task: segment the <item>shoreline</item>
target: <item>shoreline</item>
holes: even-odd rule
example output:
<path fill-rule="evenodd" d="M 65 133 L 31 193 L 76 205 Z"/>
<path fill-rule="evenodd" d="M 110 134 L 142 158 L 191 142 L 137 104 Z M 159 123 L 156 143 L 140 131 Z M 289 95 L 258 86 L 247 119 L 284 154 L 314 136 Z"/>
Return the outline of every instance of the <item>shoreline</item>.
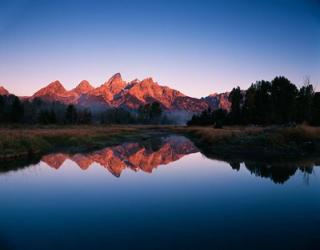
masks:
<path fill-rule="evenodd" d="M 227 127 L 224 129 L 215 129 L 211 127 L 188 127 L 175 129 L 177 133 L 183 134 L 193 141 L 193 142 L 204 155 L 210 158 L 225 160 L 232 160 L 237 159 L 263 161 L 267 162 L 292 160 L 304 158 L 313 158 L 319 156 L 320 150 L 320 128 L 301 125 L 294 127 L 283 127 L 279 126 L 265 127 Z"/>
<path fill-rule="evenodd" d="M 40 127 L 20 128 L 0 128 L 0 162 L 20 160 L 50 153 L 62 151 L 64 152 L 77 153 L 92 151 L 100 149 L 104 147 L 111 146 L 126 142 L 138 141 L 142 141 L 152 137 L 153 136 L 157 136 L 166 133 L 147 129 L 147 128 L 128 126 L 110 126 L 106 127 L 98 126 L 73 126 L 67 127 L 59 126 L 49 127 L 44 126 Z"/>
<path fill-rule="evenodd" d="M 63 151 L 63 152 L 78 153 L 97 150 L 105 147 L 133 141 L 140 142 L 155 136 L 176 134 L 185 136 L 191 140 L 199 150 L 203 154 L 209 158 L 219 160 L 248 160 L 265 161 L 280 160 L 284 161 L 305 158 L 312 158 L 319 156 L 320 148 L 320 128 L 307 126 L 287 127 L 228 127 L 221 129 L 215 129 L 211 127 L 162 126 L 144 125 L 120 126 L 116 125 L 102 126 L 94 126 L 52 126 L 30 127 L 23 128 L 19 127 L 0 127 L 0 162 L 14 161 L 36 157 L 49 153 Z"/>

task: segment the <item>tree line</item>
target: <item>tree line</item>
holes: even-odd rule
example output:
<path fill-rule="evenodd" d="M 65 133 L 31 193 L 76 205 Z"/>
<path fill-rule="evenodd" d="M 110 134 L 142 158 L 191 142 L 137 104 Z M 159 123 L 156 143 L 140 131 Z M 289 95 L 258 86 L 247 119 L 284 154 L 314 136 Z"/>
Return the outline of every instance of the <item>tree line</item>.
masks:
<path fill-rule="evenodd" d="M 87 109 L 78 109 L 73 105 L 65 105 L 58 102 L 47 102 L 37 98 L 31 101 L 27 100 L 21 101 L 17 96 L 11 95 L 2 95 L 0 98 L 0 123 L 3 124 L 19 123 L 24 124 L 88 124 L 91 122 L 92 116 L 91 112 Z"/>
<path fill-rule="evenodd" d="M 93 112 L 90 109 L 78 107 L 74 105 L 65 105 L 59 102 L 48 102 L 38 98 L 31 100 L 22 100 L 16 96 L 12 95 L 2 95 L 0 98 L 0 124 L 41 124 L 45 125 L 56 124 L 60 125 L 77 124 L 128 124 L 153 124 L 168 123 L 169 121 L 163 112 L 161 105 L 156 102 L 144 105 L 141 106 L 138 111 L 130 111 L 123 108 L 116 108 L 101 110 Z"/>
<path fill-rule="evenodd" d="M 136 110 L 129 110 L 122 108 L 114 108 L 106 110 L 100 114 L 100 123 L 103 124 L 166 124 L 173 123 L 165 114 L 159 102 L 147 103 L 149 104 L 142 105 Z"/>
<path fill-rule="evenodd" d="M 308 80 L 301 88 L 297 88 L 297 86 L 284 77 L 280 76 L 274 78 L 271 82 L 262 80 L 251 85 L 247 90 L 243 91 L 239 87 L 233 88 L 229 95 L 229 100 L 231 104 L 231 108 L 229 112 L 220 109 L 216 110 L 207 109 L 198 115 L 194 115 L 187 125 L 213 125 L 218 128 L 225 124 L 230 125 L 247 125 L 251 124 L 264 126 L 274 124 L 282 125 L 289 124 L 298 124 L 305 123 L 316 126 L 320 126 L 320 92 L 315 92 L 313 85 Z"/>

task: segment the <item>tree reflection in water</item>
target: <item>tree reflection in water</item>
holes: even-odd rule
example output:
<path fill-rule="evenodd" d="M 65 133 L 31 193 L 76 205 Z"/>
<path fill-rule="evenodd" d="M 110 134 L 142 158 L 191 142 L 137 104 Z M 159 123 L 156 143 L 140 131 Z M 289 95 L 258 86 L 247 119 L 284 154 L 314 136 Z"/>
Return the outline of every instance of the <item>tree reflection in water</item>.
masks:
<path fill-rule="evenodd" d="M 299 169 L 303 174 L 305 182 L 308 183 L 309 175 L 313 173 L 314 166 L 320 165 L 316 162 L 311 160 L 299 160 L 301 161 L 291 162 L 268 163 L 249 161 L 243 161 L 244 165 L 250 172 L 252 174 L 256 176 L 271 179 L 275 183 L 279 184 L 283 184 L 296 174 Z M 229 162 L 230 166 L 239 172 L 241 163 L 239 160 L 238 162 Z"/>
<path fill-rule="evenodd" d="M 183 136 L 170 135 L 172 136 L 157 137 L 141 142 L 130 142 L 92 152 L 72 154 L 62 152 L 45 155 L 40 158 L 36 158 L 4 163 L 0 163 L 0 174 L 12 171 L 16 171 L 39 163 L 40 161 L 55 169 L 59 169 L 64 164 L 66 160 L 70 160 L 77 164 L 83 170 L 89 169 L 92 164 L 96 163 L 107 170 L 116 177 L 120 177 L 123 171 L 127 169 L 152 173 L 154 169 L 161 165 L 167 165 L 180 159 L 185 156 L 199 151 L 190 140 Z M 319 160 L 309 159 L 303 159 L 290 162 L 258 162 L 245 159 L 231 159 L 221 159 L 228 163 L 235 171 L 239 171 L 242 165 L 255 176 L 271 179 L 274 183 L 283 184 L 287 181 L 299 171 L 303 173 L 303 180 L 308 183 L 310 174 L 313 174 L 313 168 L 320 165 Z M 215 160 L 216 157 L 209 156 L 201 151 L 207 158 Z"/>

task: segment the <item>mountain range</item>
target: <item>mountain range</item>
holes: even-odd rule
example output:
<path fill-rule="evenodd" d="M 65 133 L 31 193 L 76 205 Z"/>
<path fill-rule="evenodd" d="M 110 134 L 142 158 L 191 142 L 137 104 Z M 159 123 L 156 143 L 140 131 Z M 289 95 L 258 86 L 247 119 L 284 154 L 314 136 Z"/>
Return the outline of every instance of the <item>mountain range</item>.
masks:
<path fill-rule="evenodd" d="M 213 94 L 200 99 L 187 96 L 179 91 L 168 87 L 160 85 L 151 78 L 147 78 L 141 81 L 137 79 L 127 82 L 123 80 L 120 73 L 117 73 L 99 87 L 95 88 L 86 80 L 81 81 L 76 87 L 71 90 L 66 90 L 60 81 L 55 81 L 49 84 L 45 87 L 39 90 L 30 97 L 24 97 L 24 99 L 31 100 L 38 98 L 47 101 L 56 101 L 65 104 L 73 104 L 79 106 L 93 109 L 104 108 L 116 108 L 137 109 L 142 105 L 154 102 L 159 102 L 164 110 L 169 111 L 182 111 L 190 113 L 197 113 L 209 108 L 215 109 L 220 108 L 230 110 L 230 103 L 228 100 L 229 93 Z M 0 87 L 0 95 L 8 95 L 9 93 L 4 87 Z"/>

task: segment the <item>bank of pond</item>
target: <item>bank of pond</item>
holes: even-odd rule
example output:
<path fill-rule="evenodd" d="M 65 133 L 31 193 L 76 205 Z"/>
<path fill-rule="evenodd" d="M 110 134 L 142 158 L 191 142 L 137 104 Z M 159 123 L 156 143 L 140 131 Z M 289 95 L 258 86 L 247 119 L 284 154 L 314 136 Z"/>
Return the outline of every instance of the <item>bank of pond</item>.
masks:
<path fill-rule="evenodd" d="M 60 130 L 56 128 L 37 129 L 28 135 L 36 135 L 35 140 L 51 140 L 52 144 L 47 151 L 39 151 L 35 153 L 29 149 L 29 153 L 10 157 L 3 157 L 0 163 L 0 173 L 15 171 L 44 162 L 57 170 L 67 159 L 75 162 L 80 168 L 85 170 L 89 168 L 91 164 L 96 163 L 108 169 L 110 173 L 117 177 L 127 168 L 136 171 L 140 170 L 151 173 L 159 166 L 168 164 L 190 154 L 200 153 L 209 159 L 226 162 L 234 171 L 239 171 L 240 167 L 244 167 L 256 176 L 272 179 L 273 183 L 284 183 L 299 171 L 307 176 L 313 172 L 313 168 L 320 165 L 320 159 L 317 155 L 318 149 L 318 138 L 309 138 L 314 131 L 309 127 L 264 129 L 260 128 L 229 128 L 222 130 L 218 130 L 211 128 L 202 128 L 168 127 L 151 127 L 144 127 L 122 128 L 118 127 L 110 128 L 97 128 L 83 127 L 77 133 L 74 128 Z M 281 135 L 292 141 L 287 145 Z M 60 138 L 55 140 L 53 134 Z M 66 145 L 62 142 L 67 139 Z M 78 136 L 84 137 L 78 140 Z"/>

